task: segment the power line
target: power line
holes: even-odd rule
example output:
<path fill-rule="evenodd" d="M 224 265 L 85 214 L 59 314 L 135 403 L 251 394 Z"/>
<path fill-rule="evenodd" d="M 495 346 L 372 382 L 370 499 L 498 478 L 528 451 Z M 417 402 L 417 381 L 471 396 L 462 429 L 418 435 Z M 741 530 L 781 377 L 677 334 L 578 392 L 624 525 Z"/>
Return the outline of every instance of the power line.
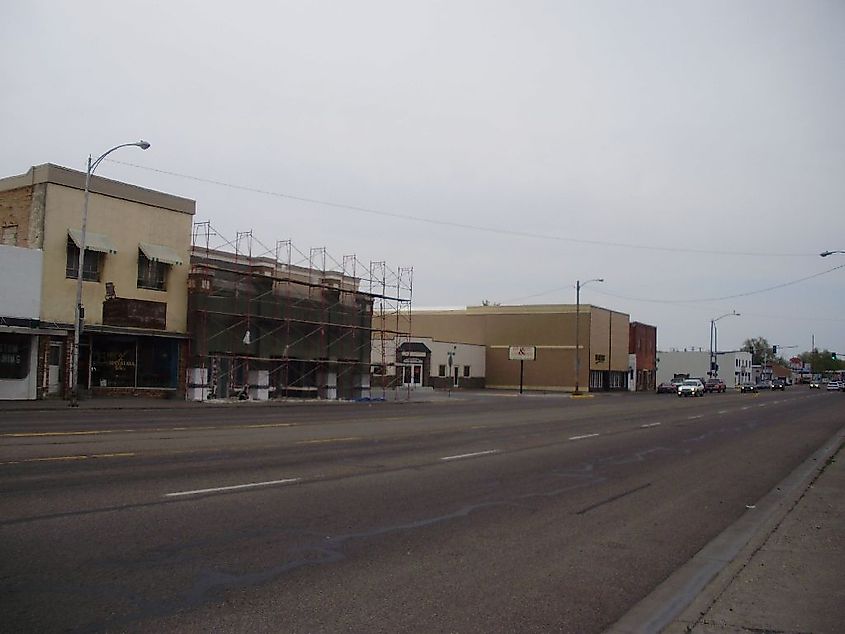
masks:
<path fill-rule="evenodd" d="M 638 298 L 616 294 L 602 290 L 598 287 L 592 288 L 593 292 L 631 301 L 668 304 L 686 304 L 710 302 L 741 298 L 776 290 L 801 283 L 830 273 L 839 269 L 845 268 L 844 264 L 805 277 L 761 289 L 744 292 L 726 296 L 696 299 L 674 300 L 670 300 L 647 298 Z"/>
<path fill-rule="evenodd" d="M 107 158 L 108 162 L 170 176 L 268 196 L 328 207 L 353 211 L 401 220 L 489 233 L 493 234 L 587 245 L 650 251 L 712 255 L 755 257 L 817 257 L 818 253 L 787 253 L 753 252 L 688 248 L 595 240 L 567 237 L 550 234 L 542 234 L 446 220 L 441 220 L 353 205 L 328 201 L 230 183 L 141 165 Z"/>

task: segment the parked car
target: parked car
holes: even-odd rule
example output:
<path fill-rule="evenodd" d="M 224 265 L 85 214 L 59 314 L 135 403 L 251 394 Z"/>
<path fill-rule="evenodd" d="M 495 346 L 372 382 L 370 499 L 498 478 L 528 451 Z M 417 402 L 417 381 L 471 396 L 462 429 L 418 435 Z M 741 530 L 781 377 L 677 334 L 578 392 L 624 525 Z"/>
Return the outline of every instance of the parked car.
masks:
<path fill-rule="evenodd" d="M 669 382 L 663 382 L 657 386 L 657 394 L 666 393 L 677 393 L 677 383 L 671 381 Z"/>
<path fill-rule="evenodd" d="M 772 385 L 772 381 L 760 381 L 755 386 L 758 391 L 761 390 L 767 390 L 771 389 Z"/>
<path fill-rule="evenodd" d="M 757 385 L 750 383 L 742 383 L 740 386 L 740 393 L 757 393 Z"/>
<path fill-rule="evenodd" d="M 716 378 L 711 378 L 706 380 L 704 384 L 705 392 L 726 392 L 726 385 L 724 381 L 720 379 Z"/>
<path fill-rule="evenodd" d="M 830 380 L 827 384 L 827 388 L 826 386 L 827 391 L 838 391 L 842 389 L 842 385 L 839 381 L 835 380 Z"/>
<path fill-rule="evenodd" d="M 679 397 L 684 396 L 703 396 L 705 392 L 703 383 L 697 379 L 687 379 L 677 387 L 677 393 Z"/>

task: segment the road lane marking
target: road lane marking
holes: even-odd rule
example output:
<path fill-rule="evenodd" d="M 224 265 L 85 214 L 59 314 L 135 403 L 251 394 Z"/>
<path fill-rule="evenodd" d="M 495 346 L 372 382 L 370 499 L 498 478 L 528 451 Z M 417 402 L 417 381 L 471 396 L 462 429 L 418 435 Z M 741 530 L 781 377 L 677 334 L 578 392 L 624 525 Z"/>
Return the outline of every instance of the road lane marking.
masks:
<path fill-rule="evenodd" d="M 464 454 L 449 456 L 440 458 L 441 461 L 448 461 L 466 458 L 492 454 L 499 453 L 499 450 L 489 450 L 485 451 Z"/>
<path fill-rule="evenodd" d="M 761 403 L 756 406 L 760 407 L 764 407 L 768 404 L 764 403 Z"/>
<path fill-rule="evenodd" d="M 588 434 L 570 437 L 568 440 L 573 441 L 590 438 L 594 437 L 599 436 L 599 433 L 591 433 L 593 434 Z"/>
<path fill-rule="evenodd" d="M 703 418 L 703 415 L 696 415 L 692 416 L 690 416 L 689 415 L 688 420 L 694 420 L 698 419 Z"/>
<path fill-rule="evenodd" d="M 48 457 L 30 458 L 14 461 L 2 462 L 0 465 L 9 465 L 26 463 L 39 462 L 62 461 L 72 461 L 94 459 L 125 457 L 132 457 L 137 454 L 129 452 L 121 452 L 119 453 L 112 453 L 62 456 Z"/>
<path fill-rule="evenodd" d="M 175 497 L 197 495 L 208 493 L 222 492 L 262 487 L 285 484 L 289 484 L 301 481 L 301 478 L 290 478 L 278 480 L 243 484 L 186 491 L 167 493 L 163 497 Z"/>
<path fill-rule="evenodd" d="M 720 410 L 717 412 L 719 415 L 723 415 L 728 413 L 730 411 L 728 410 Z"/>
<path fill-rule="evenodd" d="M 313 444 L 318 444 L 338 442 L 351 441 L 362 440 L 362 437 L 343 437 L 339 438 L 318 439 L 298 441 L 294 444 L 300 445 Z"/>
<path fill-rule="evenodd" d="M 661 425 L 661 422 L 656 422 L 652 423 L 646 424 L 641 425 L 641 428 L 646 428 L 653 427 Z"/>
<path fill-rule="evenodd" d="M 136 428 L 118 429 L 88 430 L 45 432 L 9 432 L 0 434 L 0 437 L 22 438 L 37 437 L 81 436 L 126 433 L 156 433 L 172 431 L 198 431 L 221 430 L 256 429 L 296 426 L 296 423 L 268 423 L 264 424 L 232 425 L 181 427 Z"/>
<path fill-rule="evenodd" d="M 750 409 L 750 406 L 742 406 L 744 407 L 739 408 L 743 411 Z"/>

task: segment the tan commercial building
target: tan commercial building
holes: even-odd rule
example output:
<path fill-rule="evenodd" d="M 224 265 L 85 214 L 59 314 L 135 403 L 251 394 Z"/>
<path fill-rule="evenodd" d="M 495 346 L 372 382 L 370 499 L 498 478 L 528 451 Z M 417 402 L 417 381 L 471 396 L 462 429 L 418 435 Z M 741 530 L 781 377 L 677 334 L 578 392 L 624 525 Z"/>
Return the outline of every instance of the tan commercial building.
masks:
<path fill-rule="evenodd" d="M 187 334 L 187 281 L 195 201 L 95 176 L 91 180 L 83 279 L 84 330 L 80 345 L 79 388 L 93 392 L 120 393 L 176 393 L 184 389 L 184 353 Z M 43 332 L 38 338 L 37 388 L 39 397 L 69 393 L 69 360 L 71 351 L 84 194 L 85 173 L 50 164 L 32 167 L 26 174 L 0 179 L 0 244 L 43 251 L 40 279 L 41 297 L 39 318 L 28 323 L 29 332 Z M 0 303 L 0 321 L 5 317 Z"/>
<path fill-rule="evenodd" d="M 524 387 L 531 390 L 572 391 L 576 388 L 576 350 L 580 353 L 578 384 L 580 390 L 622 390 L 627 388 L 629 338 L 629 318 L 627 314 L 592 305 L 581 305 L 577 312 L 575 305 L 525 305 L 521 306 L 477 306 L 451 310 L 413 310 L 411 324 L 411 336 L 428 337 L 441 341 L 485 345 L 485 381 L 488 388 L 516 389 L 520 384 L 520 361 L 510 359 L 510 348 L 519 346 L 533 349 L 534 360 L 522 362 Z M 576 347 L 576 311 L 578 315 L 578 347 Z"/>

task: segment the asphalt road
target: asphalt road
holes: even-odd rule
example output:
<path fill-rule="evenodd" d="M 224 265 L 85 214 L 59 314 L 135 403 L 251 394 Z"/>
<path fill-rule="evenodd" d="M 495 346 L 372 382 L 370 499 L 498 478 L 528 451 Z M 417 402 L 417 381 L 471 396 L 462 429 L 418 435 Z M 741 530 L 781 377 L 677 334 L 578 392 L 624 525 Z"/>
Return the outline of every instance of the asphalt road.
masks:
<path fill-rule="evenodd" d="M 588 399 L 488 396 L 474 401 L 108 411 L 2 412 L 0 425 L 0 630 L 12 632 L 96 631 L 407 632 L 599 632 L 609 626 L 777 484 L 845 424 L 843 395 L 792 388 L 783 393 L 709 395 L 695 400 L 653 395 L 613 395 Z"/>

